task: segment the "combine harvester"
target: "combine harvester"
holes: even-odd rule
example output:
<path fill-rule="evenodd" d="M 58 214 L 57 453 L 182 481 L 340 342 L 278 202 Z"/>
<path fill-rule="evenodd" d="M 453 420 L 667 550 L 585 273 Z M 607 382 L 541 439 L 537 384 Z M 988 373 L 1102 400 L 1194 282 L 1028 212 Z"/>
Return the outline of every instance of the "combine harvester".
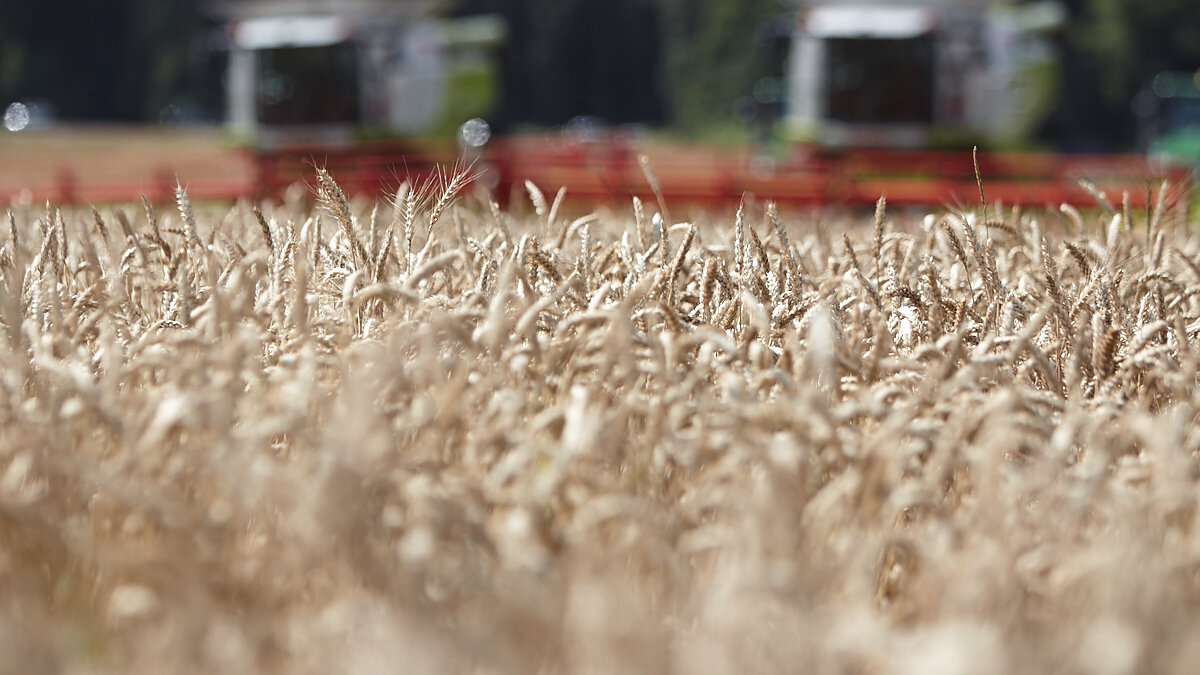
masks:
<path fill-rule="evenodd" d="M 883 193 L 892 204 L 972 203 L 978 196 L 971 148 L 1021 148 L 1053 108 L 1060 70 L 1050 39 L 1066 18 L 1061 6 L 1051 1 L 1020 5 L 966 0 L 929 0 L 909 3 L 865 4 L 853 2 L 802 5 L 797 11 L 786 76 L 786 110 L 780 128 L 792 145 L 785 157 L 771 159 L 751 147 L 733 152 L 694 144 L 644 143 L 616 134 L 503 138 L 487 143 L 487 125 L 472 116 L 486 112 L 482 97 L 476 110 L 447 106 L 413 111 L 411 58 L 397 71 L 383 74 L 371 55 L 388 39 L 345 17 L 264 17 L 233 24 L 235 58 L 231 63 L 230 121 L 239 132 L 252 132 L 260 195 L 275 194 L 304 175 L 314 160 L 328 167 L 350 191 L 376 193 L 406 176 L 418 178 L 464 153 L 481 161 L 500 201 L 520 191 L 526 179 L 551 190 L 563 185 L 576 200 L 626 203 L 630 195 L 652 196 L 639 157 L 648 155 L 667 201 L 719 206 L 733 205 L 746 194 L 797 206 L 872 204 Z M 991 200 L 1010 204 L 1094 206 L 1097 193 L 1143 206 L 1164 178 L 1183 184 L 1190 170 L 1137 155 L 1073 155 L 992 150 L 979 153 L 978 168 Z M 273 116 L 269 99 L 278 87 L 264 62 L 280 62 L 273 54 L 291 50 L 294 64 L 316 60 L 301 53 L 342 49 L 338 45 L 357 45 L 359 75 L 341 78 L 346 99 L 356 100 L 358 113 L 331 129 L 314 124 L 319 120 Z M 442 68 L 429 68 L 424 86 L 442 95 L 418 99 L 446 102 L 456 87 L 450 74 L 462 44 L 470 45 L 480 64 L 504 34 L 502 28 L 462 30 L 456 40 L 453 24 L 424 24 L 413 13 L 405 18 L 414 28 L 389 32 L 409 36 L 400 51 L 416 51 L 413 40 L 446 54 Z M 410 140 L 464 121 L 458 143 Z M 311 25 L 314 36 L 303 44 L 288 43 L 289 26 Z"/>
<path fill-rule="evenodd" d="M 436 3 L 426 0 L 222 0 L 210 3 L 210 12 L 227 19 L 227 119 L 230 130 L 245 142 L 266 149 L 308 144 L 336 146 L 389 137 L 451 136 L 463 120 L 486 113 L 494 105 L 500 86 L 495 50 L 505 40 L 505 23 L 494 15 L 442 20 L 425 18 Z"/>
<path fill-rule="evenodd" d="M 787 169 L 802 170 L 807 159 L 830 168 L 824 195 L 831 201 L 865 203 L 886 192 L 890 202 L 926 204 L 941 201 L 967 200 L 977 192 L 972 158 L 964 149 L 975 146 L 992 149 L 979 154 L 979 169 L 990 197 L 1003 202 L 1029 204 L 1094 204 L 1097 192 L 1119 200 L 1126 191 L 1138 205 L 1148 200 L 1148 186 L 1167 178 L 1182 185 L 1190 176 L 1189 168 L 1136 155 L 1071 155 L 1015 151 L 1030 146 L 1031 138 L 1053 109 L 1059 90 L 1060 64 L 1051 39 L 1067 20 L 1064 8 L 1053 0 L 1019 4 L 982 0 L 929 0 L 909 3 L 867 4 L 854 2 L 812 4 L 801 7 L 792 40 L 787 77 L 787 107 L 783 123 L 784 134 L 812 152 L 806 159 L 802 149 Z"/>
<path fill-rule="evenodd" d="M 637 139 L 633 134 L 584 126 L 581 133 L 492 138 L 485 117 L 500 93 L 497 51 L 506 39 L 506 25 L 495 16 L 431 19 L 434 0 L 209 0 L 208 11 L 225 21 L 227 123 L 251 167 L 250 178 L 228 186 L 226 198 L 279 196 L 290 184 L 310 179 L 314 165 L 327 167 L 347 192 L 379 196 L 406 180 L 421 182 L 438 169 L 470 160 L 501 203 L 521 193 L 527 180 L 549 191 L 565 186 L 569 198 L 586 203 L 628 204 L 630 197 L 654 198 L 641 158 L 647 156 L 667 202 L 732 207 L 746 195 L 791 206 L 872 205 L 883 194 L 891 204 L 931 205 L 977 203 L 976 166 L 970 148 L 980 147 L 977 167 L 990 202 L 1042 206 L 1094 206 L 1099 194 L 1118 204 L 1126 193 L 1133 205 L 1145 206 L 1165 178 L 1182 190 L 1190 183 L 1192 165 L 1139 155 L 1074 155 L 1020 151 L 1055 106 L 1060 68 L 1050 38 L 1066 19 L 1062 6 L 1050 1 L 1016 4 L 982 0 L 800 3 L 795 14 L 784 84 L 785 109 L 777 128 L 787 151 L 748 146 L 738 149 Z M 1160 96 L 1164 112 L 1193 100 Z M 163 170 L 162 195 L 169 198 L 173 176 Z M 73 185 L 59 195 L 89 194 Z"/>

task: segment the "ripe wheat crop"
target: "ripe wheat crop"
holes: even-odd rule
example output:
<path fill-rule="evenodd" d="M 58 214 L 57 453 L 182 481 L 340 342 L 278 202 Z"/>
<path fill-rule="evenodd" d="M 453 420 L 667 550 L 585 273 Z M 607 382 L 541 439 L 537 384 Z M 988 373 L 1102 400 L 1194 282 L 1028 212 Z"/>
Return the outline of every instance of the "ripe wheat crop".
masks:
<path fill-rule="evenodd" d="M 225 211 L 192 204 L 182 187 L 172 208 L 147 203 L 86 211 L 16 208 L 0 250 L 0 673 L 898 673 L 1192 673 L 1200 656 L 1199 426 L 1200 238 L 1184 216 L 1160 205 L 1146 214 L 1105 206 L 1094 213 L 942 209 L 921 219 L 890 212 L 882 199 L 873 218 L 828 221 L 756 204 L 682 224 L 643 205 L 567 219 L 561 191 L 549 204 L 537 186 L 511 212 L 469 194 L 468 176 L 451 174 L 435 187 L 406 186 L 378 205 L 349 199 L 323 170 L 309 192 Z"/>

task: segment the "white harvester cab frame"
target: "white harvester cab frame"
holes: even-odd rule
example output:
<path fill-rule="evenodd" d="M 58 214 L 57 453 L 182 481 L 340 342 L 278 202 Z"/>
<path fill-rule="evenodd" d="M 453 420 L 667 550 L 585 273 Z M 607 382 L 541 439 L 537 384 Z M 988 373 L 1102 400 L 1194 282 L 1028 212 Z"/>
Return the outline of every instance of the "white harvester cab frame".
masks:
<path fill-rule="evenodd" d="M 357 12 L 252 15 L 233 19 L 227 25 L 229 52 L 225 83 L 228 127 L 238 137 L 260 146 L 346 142 L 358 137 L 410 137 L 451 134 L 463 121 L 487 113 L 499 93 L 499 74 L 495 51 L 505 40 L 506 26 L 499 17 L 485 16 L 440 20 L 411 15 L 362 10 Z"/>
<path fill-rule="evenodd" d="M 928 0 L 923 2 L 865 4 L 861 2 L 812 4 L 799 9 L 787 66 L 787 100 L 783 129 L 790 139 L 837 147 L 926 147 L 984 141 L 1016 144 L 1029 136 L 1051 111 L 1058 87 L 1058 60 L 1048 36 L 1065 21 L 1065 11 L 1054 1 L 1019 5 Z"/>

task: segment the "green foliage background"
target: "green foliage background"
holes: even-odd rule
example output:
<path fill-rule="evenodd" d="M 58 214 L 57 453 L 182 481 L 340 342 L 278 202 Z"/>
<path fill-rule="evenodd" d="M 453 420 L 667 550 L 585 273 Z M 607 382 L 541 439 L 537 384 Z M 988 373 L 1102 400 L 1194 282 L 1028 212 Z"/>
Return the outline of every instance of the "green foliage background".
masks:
<path fill-rule="evenodd" d="M 1147 83 L 1156 73 L 1166 70 L 1194 70 L 1200 67 L 1200 4 L 1192 0 L 1091 0 L 1085 4 L 1085 13 L 1078 25 L 1069 35 L 1075 48 L 1094 61 L 1100 75 L 1099 82 L 1104 98 L 1115 105 L 1127 103 L 1132 93 Z"/>
<path fill-rule="evenodd" d="M 782 74 L 782 54 L 776 52 L 762 38 L 766 25 L 785 17 L 786 8 L 777 0 L 744 0 L 740 2 L 727 2 L 723 0 L 661 0 L 659 4 L 665 16 L 664 42 L 667 46 L 665 62 L 665 79 L 671 95 L 673 121 L 687 128 L 695 129 L 725 121 L 730 117 L 735 99 L 747 94 L 760 77 Z"/>

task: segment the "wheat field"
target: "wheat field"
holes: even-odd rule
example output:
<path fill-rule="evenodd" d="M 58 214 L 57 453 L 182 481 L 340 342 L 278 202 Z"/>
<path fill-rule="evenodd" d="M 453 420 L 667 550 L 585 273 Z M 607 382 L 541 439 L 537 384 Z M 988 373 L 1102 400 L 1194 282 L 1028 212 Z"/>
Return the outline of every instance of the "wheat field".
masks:
<path fill-rule="evenodd" d="M 1026 212 L 994 205 L 892 214 L 882 199 L 874 215 L 784 214 L 764 203 L 675 225 L 664 204 L 638 203 L 569 220 L 562 201 L 528 185 L 528 200 L 505 211 L 477 194 L 461 171 L 377 203 L 347 199 L 325 171 L 276 203 L 194 206 L 180 187 L 177 208 L 134 203 L 97 209 L 13 208 L 0 254 L 0 673 L 828 673 L 833 674 L 1192 673 L 1200 656 L 1199 410 L 1200 236 L 1163 190 L 1148 213 L 1102 203 L 1093 211 Z"/>

